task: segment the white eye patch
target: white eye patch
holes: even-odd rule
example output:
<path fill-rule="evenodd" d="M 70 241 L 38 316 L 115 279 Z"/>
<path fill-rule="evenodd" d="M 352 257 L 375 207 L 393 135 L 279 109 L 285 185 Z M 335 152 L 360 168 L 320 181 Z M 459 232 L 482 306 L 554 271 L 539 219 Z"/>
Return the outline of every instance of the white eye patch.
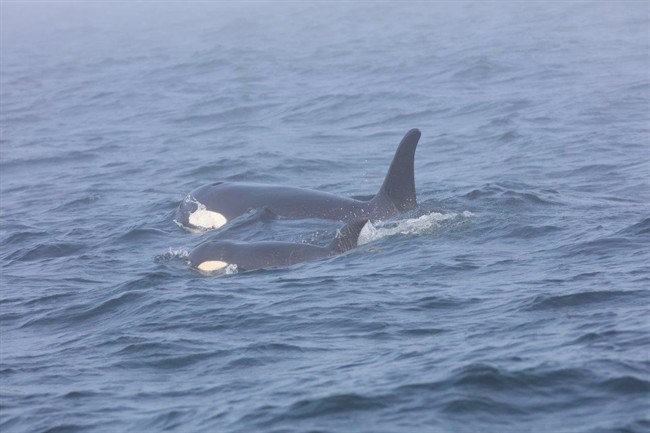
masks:
<path fill-rule="evenodd" d="M 225 262 L 221 261 L 205 261 L 198 265 L 197 268 L 202 271 L 206 272 L 210 272 L 222 269 L 227 267 L 229 264 Z"/>
<path fill-rule="evenodd" d="M 210 229 L 215 229 L 220 227 L 226 224 L 228 220 L 220 213 L 207 210 L 204 206 L 200 206 L 196 211 L 189 215 L 189 222 L 192 226 Z"/>

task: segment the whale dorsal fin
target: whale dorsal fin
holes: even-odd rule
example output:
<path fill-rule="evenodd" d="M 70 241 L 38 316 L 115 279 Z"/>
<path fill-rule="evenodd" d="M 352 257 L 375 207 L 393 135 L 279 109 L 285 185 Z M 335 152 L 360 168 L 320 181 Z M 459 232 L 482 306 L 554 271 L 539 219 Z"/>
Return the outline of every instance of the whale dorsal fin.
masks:
<path fill-rule="evenodd" d="M 415 128 L 407 132 L 401 141 L 394 156 L 383 184 L 375 199 L 383 199 L 388 198 L 395 206 L 400 211 L 404 212 L 415 208 L 417 204 L 416 200 L 414 176 L 414 158 L 415 152 L 421 133 L 419 129 Z"/>
<path fill-rule="evenodd" d="M 346 225 L 339 230 L 334 240 L 330 243 L 329 248 L 339 253 L 341 253 L 357 247 L 358 243 L 358 239 L 361 231 L 368 221 L 367 219 L 353 222 Z"/>

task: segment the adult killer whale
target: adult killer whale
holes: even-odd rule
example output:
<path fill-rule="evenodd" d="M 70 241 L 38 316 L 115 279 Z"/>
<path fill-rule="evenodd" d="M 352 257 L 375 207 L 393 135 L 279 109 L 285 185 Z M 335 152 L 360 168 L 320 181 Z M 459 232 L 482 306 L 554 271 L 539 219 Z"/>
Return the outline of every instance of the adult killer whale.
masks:
<path fill-rule="evenodd" d="M 265 208 L 278 216 L 289 218 L 318 218 L 350 222 L 364 219 L 375 220 L 391 217 L 413 209 L 417 206 L 414 179 L 414 155 L 421 133 L 418 129 L 411 129 L 401 140 L 380 190 L 370 201 L 363 201 L 319 191 L 294 187 L 237 182 L 218 182 L 200 187 L 186 196 L 177 210 L 175 220 L 178 224 L 189 229 L 217 229 L 229 221 L 253 209 Z"/>
<path fill-rule="evenodd" d="M 369 220 L 361 220 L 348 224 L 340 229 L 336 237 L 328 246 L 274 241 L 256 242 L 248 243 L 229 241 L 208 241 L 195 248 L 189 255 L 189 261 L 191 266 L 205 272 L 210 272 L 224 269 L 229 266 L 236 265 L 238 270 L 251 270 L 263 268 L 287 266 L 306 261 L 319 259 L 336 255 L 357 247 L 359 234 Z"/>

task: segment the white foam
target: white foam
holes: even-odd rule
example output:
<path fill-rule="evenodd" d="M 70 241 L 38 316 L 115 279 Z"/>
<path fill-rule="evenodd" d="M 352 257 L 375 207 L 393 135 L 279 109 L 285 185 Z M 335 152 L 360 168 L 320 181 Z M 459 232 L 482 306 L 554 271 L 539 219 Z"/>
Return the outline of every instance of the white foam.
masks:
<path fill-rule="evenodd" d="M 368 224 L 363 228 L 360 234 L 358 244 L 361 245 L 387 236 L 391 236 L 399 234 L 408 235 L 422 235 L 427 234 L 440 227 L 446 222 L 457 219 L 467 219 L 474 215 L 470 211 L 465 211 L 459 214 L 455 213 L 442 213 L 432 212 L 419 217 L 388 222 L 377 222 L 375 226 Z"/>
<path fill-rule="evenodd" d="M 359 246 L 363 245 L 370 242 L 375 238 L 377 234 L 377 230 L 373 224 L 369 220 L 364 226 L 360 232 L 358 237 L 357 244 Z"/>
<path fill-rule="evenodd" d="M 176 258 L 183 259 L 187 259 L 189 255 L 189 251 L 187 248 L 173 249 L 170 246 L 168 250 L 165 254 L 158 255 L 154 258 L 156 262 L 164 262 L 176 259 Z"/>
<path fill-rule="evenodd" d="M 234 274 L 238 272 L 238 268 L 236 264 L 229 264 L 225 269 L 225 274 L 228 275 Z"/>

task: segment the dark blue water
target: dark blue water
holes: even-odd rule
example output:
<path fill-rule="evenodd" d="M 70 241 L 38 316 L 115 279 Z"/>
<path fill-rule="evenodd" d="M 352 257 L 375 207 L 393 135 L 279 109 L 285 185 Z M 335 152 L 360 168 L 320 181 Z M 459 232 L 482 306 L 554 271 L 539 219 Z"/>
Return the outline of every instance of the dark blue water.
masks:
<path fill-rule="evenodd" d="M 0 426 L 1 432 L 256 432 L 640 432 L 650 430 L 650 10 L 648 2 L 261 4 L 160 4 L 2 3 L 0 10 L 1 193 Z M 282 268 L 207 277 L 185 266 L 187 251 L 208 238 L 328 243 L 341 223 L 315 220 L 295 221 L 261 218 L 205 234 L 187 233 L 172 222 L 176 206 L 191 189 L 216 180 L 241 180 L 308 187 L 348 196 L 371 196 L 378 190 L 401 135 L 414 126 L 423 130 L 415 164 L 419 209 L 394 220 L 379 222 L 372 241 L 339 257 Z"/>

